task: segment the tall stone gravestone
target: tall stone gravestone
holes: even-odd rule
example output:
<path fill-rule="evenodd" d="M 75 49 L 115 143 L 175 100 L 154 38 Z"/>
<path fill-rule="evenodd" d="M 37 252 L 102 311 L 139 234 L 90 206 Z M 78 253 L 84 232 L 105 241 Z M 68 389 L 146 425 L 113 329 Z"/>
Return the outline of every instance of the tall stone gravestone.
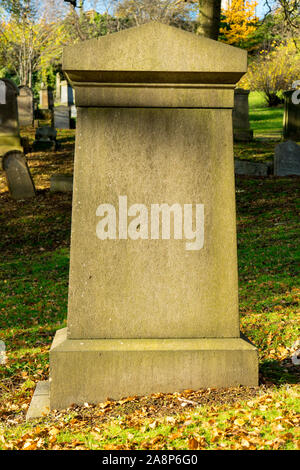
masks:
<path fill-rule="evenodd" d="M 158 23 L 151 23 L 97 39 L 77 44 L 64 50 L 63 67 L 76 92 L 77 120 L 68 316 L 67 328 L 57 332 L 50 353 L 50 407 L 60 409 L 74 403 L 99 402 L 109 397 L 116 399 L 123 396 L 209 387 L 223 387 L 239 385 L 258 385 L 258 363 L 256 348 L 240 337 L 238 305 L 238 291 L 232 117 L 234 86 L 247 69 L 247 56 L 245 51 Z"/>
<path fill-rule="evenodd" d="M 53 91 L 50 87 L 44 86 L 43 85 L 40 91 L 40 109 L 45 110 L 52 109 L 53 107 L 54 102 L 53 99 Z"/>
<path fill-rule="evenodd" d="M 236 88 L 234 91 L 234 97 L 233 120 L 233 133 L 235 141 L 249 141 L 253 139 L 253 132 L 250 128 L 249 115 L 249 106 L 248 102 L 249 90 L 247 90 Z"/>
<path fill-rule="evenodd" d="M 11 195 L 14 199 L 19 200 L 31 198 L 35 196 L 35 189 L 33 181 L 28 167 L 27 162 L 22 152 L 13 150 L 5 154 L 2 159 L 2 167 L 5 172 L 9 189 Z"/>
<path fill-rule="evenodd" d="M 283 134 L 285 139 L 298 140 L 300 141 L 300 102 L 299 104 L 300 90 L 291 90 L 284 93 L 285 106 L 284 107 L 283 130 Z M 292 98 L 294 94 L 295 99 Z"/>
<path fill-rule="evenodd" d="M 70 129 L 71 110 L 69 106 L 56 106 L 54 109 L 54 127 L 58 129 Z"/>
<path fill-rule="evenodd" d="M 55 101 L 56 103 L 60 103 L 61 97 L 61 81 L 59 72 L 57 73 L 56 74 L 56 84 L 55 97 Z"/>
<path fill-rule="evenodd" d="M 67 81 L 68 80 L 65 80 L 61 82 L 61 104 L 67 106 L 71 106 L 74 104 L 73 89 Z"/>
<path fill-rule="evenodd" d="M 18 111 L 17 98 L 19 91 L 16 85 L 10 79 L 2 79 L 0 82 L 0 156 L 11 150 L 18 150 L 23 151 L 19 131 L 19 126 Z"/>
<path fill-rule="evenodd" d="M 32 91 L 29 87 L 25 86 L 21 86 L 20 88 L 19 86 L 18 106 L 19 122 L 20 126 L 32 126 L 33 122 L 33 96 Z"/>

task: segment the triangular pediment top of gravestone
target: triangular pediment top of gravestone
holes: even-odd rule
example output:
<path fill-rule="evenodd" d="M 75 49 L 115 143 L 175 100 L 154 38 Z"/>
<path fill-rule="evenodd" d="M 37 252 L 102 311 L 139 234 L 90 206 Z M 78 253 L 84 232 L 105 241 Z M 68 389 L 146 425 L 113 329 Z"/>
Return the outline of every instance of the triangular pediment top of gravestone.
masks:
<path fill-rule="evenodd" d="M 156 82 L 160 79 L 164 82 L 217 83 L 232 84 L 237 82 L 247 69 L 247 52 L 243 50 L 180 29 L 154 22 L 142 25 L 95 39 L 82 42 L 64 49 L 63 58 L 63 68 L 73 85 L 82 82 L 142 82 Z"/>

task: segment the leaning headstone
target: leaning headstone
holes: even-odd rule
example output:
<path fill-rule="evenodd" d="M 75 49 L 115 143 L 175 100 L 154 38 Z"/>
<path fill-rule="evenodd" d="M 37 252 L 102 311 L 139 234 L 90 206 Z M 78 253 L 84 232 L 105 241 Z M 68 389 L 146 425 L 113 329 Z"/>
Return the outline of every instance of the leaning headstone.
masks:
<path fill-rule="evenodd" d="M 300 175 L 300 146 L 296 143 L 292 141 L 288 141 L 279 144 L 275 147 L 274 168 L 274 174 L 277 176 Z"/>
<path fill-rule="evenodd" d="M 233 120 L 233 133 L 235 141 L 249 141 L 253 139 L 253 132 L 250 128 L 249 115 L 249 106 L 248 102 L 249 90 L 247 90 L 236 88 L 234 91 L 234 97 Z"/>
<path fill-rule="evenodd" d="M 31 198 L 35 196 L 35 190 L 34 185 L 27 163 L 26 159 L 22 153 L 22 152 L 13 150 L 5 154 L 2 159 L 2 167 L 5 172 L 10 193 L 13 199 L 17 200 L 21 200 Z"/>
<path fill-rule="evenodd" d="M 292 99 L 296 93 L 299 98 L 300 91 L 296 90 L 291 90 L 284 93 L 284 101 L 285 103 L 284 107 L 283 128 L 283 134 L 285 139 L 289 139 L 297 141 L 300 141 L 300 103 L 298 103 L 299 99 Z"/>
<path fill-rule="evenodd" d="M 23 151 L 20 138 L 18 113 L 17 98 L 19 91 L 16 85 L 10 79 L 2 79 L 0 82 L 0 156 L 11 150 L 16 150 Z"/>
<path fill-rule="evenodd" d="M 70 129 L 70 118 L 71 120 L 70 112 L 70 108 L 67 106 L 58 106 L 54 107 L 54 127 L 57 129 Z"/>
<path fill-rule="evenodd" d="M 72 192 L 73 190 L 73 175 L 65 174 L 59 174 L 51 176 L 50 181 L 50 191 L 53 192 Z"/>
<path fill-rule="evenodd" d="M 35 136 L 35 140 L 33 144 L 33 149 L 34 151 L 41 150 L 48 150 L 46 149 L 54 150 L 57 148 L 57 144 L 56 139 L 57 133 L 55 129 L 55 128 L 48 126 L 44 126 L 42 127 L 38 127 L 36 130 Z"/>
<path fill-rule="evenodd" d="M 62 67 L 75 87 L 78 125 L 76 135 L 68 320 L 67 328 L 57 332 L 50 353 L 50 408 L 61 409 L 73 403 L 98 403 L 109 397 L 114 398 L 205 387 L 224 387 L 240 385 L 258 385 L 258 362 L 256 348 L 240 337 L 239 324 L 234 172 L 232 138 L 233 86 L 247 70 L 247 55 L 245 51 L 165 25 L 151 23 L 65 48 Z"/>
<path fill-rule="evenodd" d="M 235 159 L 235 174 L 239 175 L 252 176 L 267 176 L 268 174 L 268 165 L 264 163 L 258 162 L 253 162 L 242 160 Z"/>
<path fill-rule="evenodd" d="M 18 106 L 19 122 L 20 126 L 32 126 L 34 117 L 33 114 L 33 96 L 32 91 L 29 87 L 25 86 L 20 86 L 19 89 L 19 95 L 17 100 L 18 102 Z"/>
<path fill-rule="evenodd" d="M 73 88 L 71 87 L 67 81 L 68 80 L 65 80 L 61 82 L 61 104 L 66 106 L 70 106 L 74 104 Z"/>

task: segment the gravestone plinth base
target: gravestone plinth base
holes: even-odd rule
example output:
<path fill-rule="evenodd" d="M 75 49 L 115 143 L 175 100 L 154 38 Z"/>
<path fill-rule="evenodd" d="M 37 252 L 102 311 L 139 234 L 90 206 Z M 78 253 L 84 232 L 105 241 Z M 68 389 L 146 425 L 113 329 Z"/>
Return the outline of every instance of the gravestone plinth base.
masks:
<path fill-rule="evenodd" d="M 67 339 L 67 328 L 57 331 L 50 352 L 50 409 L 64 409 L 72 404 L 97 403 L 105 401 L 108 397 L 114 399 L 136 395 L 147 395 L 159 392 L 168 393 L 190 389 L 196 389 L 212 387 L 258 386 L 258 370 L 257 349 L 242 338 L 175 339 Z"/>

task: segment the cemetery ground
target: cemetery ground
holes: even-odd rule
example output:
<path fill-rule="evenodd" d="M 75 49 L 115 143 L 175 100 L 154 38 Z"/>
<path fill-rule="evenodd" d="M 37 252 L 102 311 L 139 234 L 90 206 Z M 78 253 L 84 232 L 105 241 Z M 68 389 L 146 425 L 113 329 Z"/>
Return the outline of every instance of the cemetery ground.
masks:
<path fill-rule="evenodd" d="M 253 449 L 300 449 L 300 366 L 292 364 L 291 357 L 297 348 L 293 346 L 299 337 L 300 265 L 299 229 L 300 177 L 236 178 L 240 311 L 242 332 L 258 347 L 260 362 L 260 387 L 240 387 L 218 390 L 185 391 L 172 394 L 157 394 L 146 397 L 126 397 L 119 401 L 110 400 L 96 405 L 74 406 L 62 412 L 54 411 L 42 418 L 25 423 L 25 416 L 37 381 L 48 379 L 49 369 L 48 358 L 49 348 L 56 330 L 66 326 L 71 205 L 71 194 L 49 193 L 50 176 L 57 173 L 71 173 L 73 166 L 74 131 L 58 131 L 59 151 L 32 153 L 27 156 L 29 165 L 37 190 L 37 197 L 31 200 L 16 202 L 8 196 L 3 173 L 0 180 L 1 229 L 0 246 L 0 339 L 6 343 L 7 361 L 0 366 L 0 449 Z M 258 98 L 251 110 L 251 125 L 255 132 L 256 140 L 250 144 L 235 144 L 235 157 L 267 162 L 273 155 L 276 142 L 280 137 L 282 108 L 265 109 Z M 34 129 L 23 129 L 23 135 L 27 135 L 32 143 L 34 136 Z"/>

